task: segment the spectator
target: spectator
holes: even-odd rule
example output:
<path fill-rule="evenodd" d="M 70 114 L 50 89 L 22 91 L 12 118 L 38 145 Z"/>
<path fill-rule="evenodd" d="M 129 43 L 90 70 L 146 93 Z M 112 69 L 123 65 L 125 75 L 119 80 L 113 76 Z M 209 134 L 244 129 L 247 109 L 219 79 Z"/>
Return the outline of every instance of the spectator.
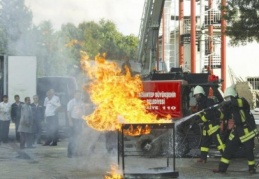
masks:
<path fill-rule="evenodd" d="M 33 120 L 32 115 L 33 117 L 32 110 L 30 103 L 30 97 L 25 97 L 25 104 L 22 104 L 21 111 L 21 117 L 19 126 L 18 131 L 19 133 L 20 131 L 20 148 L 23 149 L 25 148 L 25 144 L 28 148 L 32 148 L 32 136 L 33 128 L 32 130 L 33 124 Z"/>
<path fill-rule="evenodd" d="M 58 110 L 61 106 L 59 97 L 55 95 L 55 91 L 52 89 L 51 89 L 47 92 L 47 96 L 45 99 L 44 103 L 45 109 L 46 125 L 47 139 L 45 142 L 44 146 L 50 145 L 51 146 L 56 146 L 58 142 L 58 118 L 57 114 Z"/>
<path fill-rule="evenodd" d="M 1 142 L 6 143 L 8 143 L 9 128 L 10 124 L 11 117 L 10 113 L 11 109 L 11 105 L 8 102 L 8 97 L 7 95 L 3 95 L 3 100 L 0 104 L 0 144 Z"/>
<path fill-rule="evenodd" d="M 43 106 L 39 104 L 39 99 L 38 95 L 34 95 L 33 98 L 33 103 L 31 104 L 33 116 L 33 134 L 34 132 L 33 141 L 34 143 L 41 144 L 41 139 L 42 125 L 41 127 L 42 122 L 44 119 L 44 108 Z"/>
<path fill-rule="evenodd" d="M 22 102 L 20 102 L 20 96 L 16 94 L 14 97 L 15 101 L 11 106 L 11 118 L 13 123 L 14 121 L 15 125 L 15 129 L 16 139 L 19 143 L 20 139 L 20 133 L 17 131 L 19 126 L 21 115 L 21 108 L 22 104 L 25 104 Z"/>
<path fill-rule="evenodd" d="M 80 91 L 76 91 L 74 94 L 74 98 L 69 101 L 67 105 L 67 114 L 69 122 L 70 130 L 70 137 L 67 152 L 67 156 L 70 158 L 74 156 L 75 155 L 75 151 L 78 139 L 78 137 L 81 133 L 83 125 L 83 121 L 84 122 L 82 118 L 85 113 L 85 105 L 82 100 L 81 97 L 81 93 Z"/>

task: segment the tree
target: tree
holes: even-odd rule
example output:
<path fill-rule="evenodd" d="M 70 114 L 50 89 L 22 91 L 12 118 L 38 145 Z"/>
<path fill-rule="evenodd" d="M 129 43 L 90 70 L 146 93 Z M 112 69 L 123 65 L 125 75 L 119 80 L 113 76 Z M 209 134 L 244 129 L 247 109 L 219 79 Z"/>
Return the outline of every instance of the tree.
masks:
<path fill-rule="evenodd" d="M 7 53 L 11 54 L 22 53 L 24 48 L 21 48 L 27 43 L 26 39 L 22 38 L 24 34 L 28 34 L 28 31 L 31 30 L 32 26 L 32 13 L 24 4 L 24 0 L 1 0 L 0 3 L 1 8 L 0 9 L 0 28 L 5 39 L 4 41 L 1 41 L 1 43 L 5 43 L 4 48 L 4 52 Z"/>
<path fill-rule="evenodd" d="M 107 57 L 107 59 L 116 60 L 121 60 L 125 58 L 131 59 L 135 58 L 136 50 L 138 42 L 138 38 L 133 35 L 125 36 L 117 30 L 116 25 L 111 21 L 102 19 L 98 22 L 100 23 L 90 22 L 84 22 L 79 25 L 79 32 L 82 33 L 83 38 L 79 40 L 82 42 L 82 50 L 88 52 L 89 56 L 92 58 L 99 53 L 106 53 Z"/>
<path fill-rule="evenodd" d="M 226 34 L 231 38 L 231 41 L 232 45 L 236 45 L 240 44 L 244 45 L 248 42 L 256 41 L 259 42 L 259 30 L 258 32 L 259 26 L 259 0 L 228 0 L 227 2 L 227 6 L 223 7 L 226 11 L 225 19 L 227 20 L 228 25 L 226 30 Z"/>

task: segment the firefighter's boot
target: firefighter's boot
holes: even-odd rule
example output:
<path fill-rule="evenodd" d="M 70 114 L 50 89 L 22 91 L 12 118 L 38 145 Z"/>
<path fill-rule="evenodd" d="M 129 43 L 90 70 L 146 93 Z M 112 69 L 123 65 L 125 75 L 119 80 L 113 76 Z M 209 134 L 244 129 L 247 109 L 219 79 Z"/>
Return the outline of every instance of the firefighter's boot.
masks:
<path fill-rule="evenodd" d="M 256 172 L 255 165 L 250 165 L 249 168 L 249 173 L 251 174 L 255 174 Z"/>

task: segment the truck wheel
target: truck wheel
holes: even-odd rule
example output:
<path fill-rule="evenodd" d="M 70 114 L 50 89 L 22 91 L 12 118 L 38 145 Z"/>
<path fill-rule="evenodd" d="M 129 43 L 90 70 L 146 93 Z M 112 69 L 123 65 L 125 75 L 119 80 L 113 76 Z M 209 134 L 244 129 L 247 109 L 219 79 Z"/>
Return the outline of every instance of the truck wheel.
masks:
<path fill-rule="evenodd" d="M 155 156 L 159 154 L 160 154 L 161 150 L 161 140 L 159 139 L 157 139 L 151 134 L 147 135 L 142 135 L 138 140 L 136 144 L 136 147 L 138 151 L 140 151 L 142 155 L 149 156 Z"/>

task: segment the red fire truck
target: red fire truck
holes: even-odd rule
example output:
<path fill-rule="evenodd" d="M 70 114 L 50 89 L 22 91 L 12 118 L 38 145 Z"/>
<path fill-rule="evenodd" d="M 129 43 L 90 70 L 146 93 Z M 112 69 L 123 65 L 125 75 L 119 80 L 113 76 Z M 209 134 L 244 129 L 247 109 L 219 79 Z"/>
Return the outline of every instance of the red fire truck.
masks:
<path fill-rule="evenodd" d="M 169 115 L 172 120 L 177 120 L 196 112 L 195 109 L 196 102 L 192 92 L 195 86 L 198 85 L 202 86 L 207 96 L 214 99 L 217 104 L 223 101 L 223 96 L 219 86 L 221 82 L 218 77 L 207 73 L 185 73 L 180 70 L 182 69 L 173 69 L 168 73 L 161 73 L 154 71 L 149 75 L 143 79 L 144 92 L 140 95 L 141 99 L 146 100 L 150 105 L 147 109 L 156 114 L 157 114 L 158 118 L 163 118 Z M 201 138 L 201 124 L 195 123 L 191 120 L 188 120 L 177 126 L 176 135 L 176 149 L 177 156 L 181 157 L 187 154 L 192 149 L 198 149 Z M 161 143 L 165 137 L 169 137 L 168 135 L 164 135 L 160 133 L 151 132 L 150 134 L 140 136 L 137 142 L 137 146 L 144 154 L 151 155 L 156 155 L 162 152 L 168 152 L 169 146 Z M 147 149 L 147 144 L 150 146 Z"/>

